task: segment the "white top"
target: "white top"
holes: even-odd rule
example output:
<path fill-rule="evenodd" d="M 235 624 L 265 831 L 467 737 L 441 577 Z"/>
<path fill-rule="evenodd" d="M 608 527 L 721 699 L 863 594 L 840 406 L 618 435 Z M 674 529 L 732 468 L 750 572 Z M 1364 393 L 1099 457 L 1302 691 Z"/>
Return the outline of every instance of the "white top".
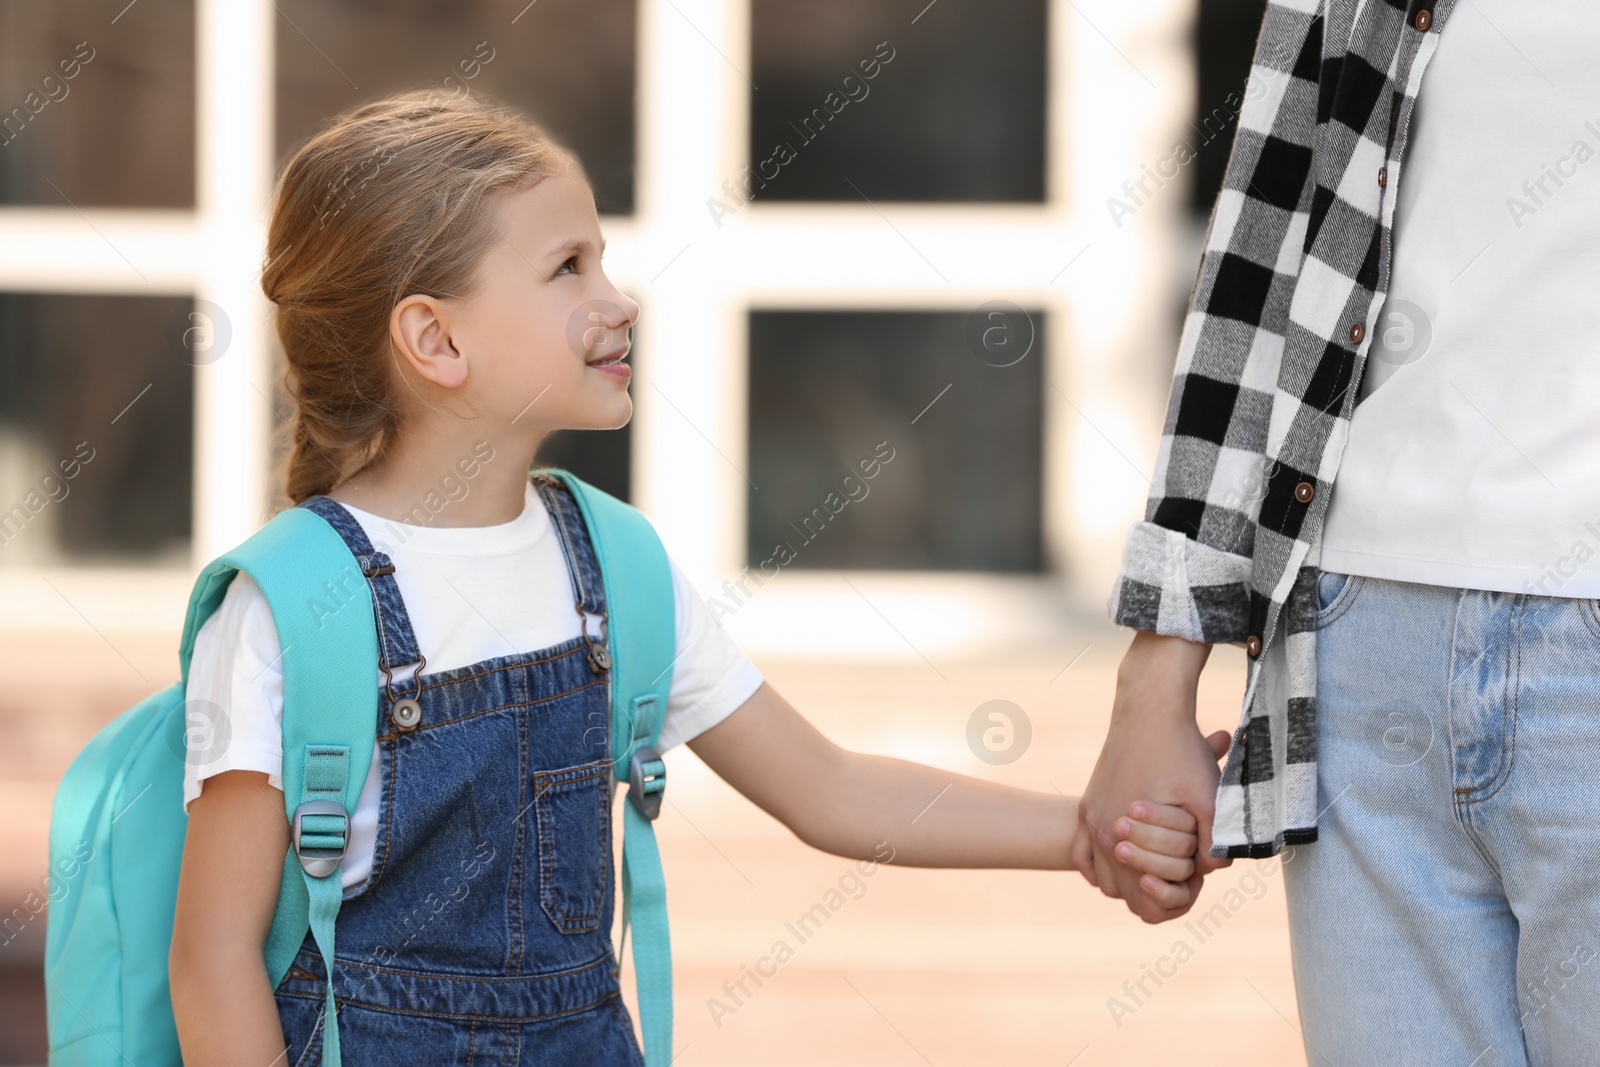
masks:
<path fill-rule="evenodd" d="M 530 481 L 522 515 L 508 523 L 483 527 L 432 527 L 395 522 L 345 504 L 376 549 L 389 555 L 428 673 L 462 667 L 496 657 L 537 650 L 581 636 L 576 599 L 560 542 L 545 506 Z M 197 633 L 187 689 L 189 749 L 183 795 L 185 813 L 207 777 L 236 768 L 263 772 L 281 790 L 283 681 L 278 638 L 271 611 L 258 585 L 243 571 L 234 577 L 218 608 Z M 743 704 L 761 685 L 764 678 L 711 616 L 702 600 L 673 563 L 678 652 L 657 747 L 663 751 L 714 726 Z M 350 843 L 341 867 L 346 897 L 370 872 L 376 835 L 380 771 L 377 747 L 351 822 Z M 415 664 L 393 672 L 397 682 L 414 675 Z M 590 617 L 589 634 L 599 634 L 598 621 Z"/>
<path fill-rule="evenodd" d="M 1600 6 L 1532 0 L 1478 0 L 1454 7 L 1422 79 L 1402 175 L 1391 175 L 1389 193 L 1398 195 L 1391 290 L 1374 336 L 1321 537 L 1322 569 L 1431 584 L 1582 598 L 1600 597 L 1600 229 Z"/>

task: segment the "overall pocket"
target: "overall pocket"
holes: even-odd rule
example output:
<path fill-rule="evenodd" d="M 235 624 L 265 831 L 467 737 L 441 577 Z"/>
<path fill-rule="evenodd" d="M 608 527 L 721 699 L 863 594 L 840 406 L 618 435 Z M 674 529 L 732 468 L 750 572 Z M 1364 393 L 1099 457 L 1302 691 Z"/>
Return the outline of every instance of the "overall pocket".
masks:
<path fill-rule="evenodd" d="M 611 847 L 610 805 L 612 764 L 608 759 L 555 771 L 533 773 L 539 842 L 541 905 L 556 929 L 569 935 L 597 930 L 610 879 Z"/>

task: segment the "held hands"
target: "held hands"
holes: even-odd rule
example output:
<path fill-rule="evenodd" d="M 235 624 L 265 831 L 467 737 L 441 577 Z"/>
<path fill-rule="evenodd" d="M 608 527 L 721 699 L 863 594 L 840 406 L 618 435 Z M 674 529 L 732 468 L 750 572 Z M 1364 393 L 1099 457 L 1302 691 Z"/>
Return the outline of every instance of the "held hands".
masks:
<path fill-rule="evenodd" d="M 1073 864 L 1091 884 L 1114 897 L 1096 868 L 1096 854 L 1104 849 L 1137 875 L 1139 889 L 1162 908 L 1179 914 L 1193 904 L 1202 877 L 1196 874 L 1196 854 L 1199 846 L 1198 821 L 1183 807 L 1138 800 L 1129 806 L 1128 815 L 1117 819 L 1109 828 L 1092 826 L 1080 807 L 1080 823 L 1073 850 Z"/>
<path fill-rule="evenodd" d="M 1211 857 L 1211 818 L 1216 810 L 1216 785 L 1221 774 L 1217 763 L 1228 751 L 1230 736 L 1222 731 L 1204 737 L 1194 720 L 1198 683 L 1212 646 L 1137 629 L 1117 671 L 1117 690 L 1101 755 L 1083 795 L 1079 819 L 1089 832 L 1078 834 L 1071 852 L 1074 865 L 1102 893 L 1128 901 L 1128 910 L 1149 924 L 1177 918 L 1193 906 L 1205 875 L 1231 862 Z M 1149 837 L 1149 831 L 1138 828 L 1155 810 L 1125 823 L 1125 816 L 1149 800 L 1184 809 L 1195 821 L 1194 871 L 1184 881 L 1150 880 L 1134 865 L 1142 856 L 1136 852 L 1128 862 L 1116 853 L 1124 837 Z"/>
<path fill-rule="evenodd" d="M 1074 865 L 1106 896 L 1123 898 L 1131 912 L 1151 924 L 1177 917 L 1194 905 L 1203 876 L 1231 862 L 1211 857 L 1211 818 L 1216 808 L 1216 785 L 1221 774 L 1218 763 L 1229 747 L 1230 735 L 1219 731 L 1206 738 L 1195 723 L 1195 689 L 1212 646 L 1138 630 L 1117 672 L 1117 690 L 1104 745 L 1079 808 L 1088 833 L 1078 833 L 1071 852 Z M 1194 816 L 1197 847 L 1194 872 L 1182 885 L 1152 886 L 1133 865 L 1118 858 L 1115 827 L 1138 801 L 1155 801 L 1183 809 Z"/>
<path fill-rule="evenodd" d="M 1139 893 L 1159 909 L 1147 913 L 1139 908 L 1143 901 L 1130 898 L 1129 908 L 1148 922 L 1159 922 L 1185 914 L 1197 898 L 1204 875 L 1196 866 L 1201 837 L 1199 821 L 1184 807 L 1141 800 L 1130 803 L 1127 815 L 1118 818 L 1108 827 L 1094 828 L 1080 807 L 1080 829 L 1074 844 L 1074 864 L 1089 882 L 1113 899 L 1121 896 L 1116 877 L 1127 869 L 1136 874 Z M 1221 730 L 1204 739 L 1219 760 L 1226 754 L 1231 736 Z M 1112 868 L 1110 878 L 1099 861 L 1101 852 L 1109 852 L 1122 867 Z M 1212 860 L 1210 869 L 1228 864 Z"/>

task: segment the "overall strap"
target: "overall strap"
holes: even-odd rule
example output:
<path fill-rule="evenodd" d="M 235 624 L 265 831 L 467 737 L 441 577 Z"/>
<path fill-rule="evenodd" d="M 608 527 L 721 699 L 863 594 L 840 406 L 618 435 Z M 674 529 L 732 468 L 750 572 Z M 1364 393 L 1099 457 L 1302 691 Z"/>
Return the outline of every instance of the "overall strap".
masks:
<path fill-rule="evenodd" d="M 576 596 L 577 606 L 583 613 L 602 616 L 606 610 L 603 581 L 582 514 L 574 497 L 562 483 L 539 479 L 533 483 L 551 515 L 552 523 L 563 545 L 565 560 Z"/>
<path fill-rule="evenodd" d="M 388 706 L 376 708 L 365 702 L 365 722 L 356 730 L 349 719 L 296 699 L 297 687 L 291 687 L 287 662 L 293 650 L 285 647 L 284 774 L 286 806 L 290 807 L 292 853 L 286 858 L 285 885 L 294 885 L 293 906 L 285 909 L 283 898 L 268 942 L 278 956 L 292 958 L 304 939 L 307 925 L 324 961 L 327 980 L 322 1027 L 322 1065 L 342 1067 L 334 986 L 337 917 L 343 900 L 341 865 L 350 837 L 350 817 L 370 765 L 380 716 L 387 714 L 402 723 L 402 705 L 420 708 L 404 681 L 398 695 L 391 675 L 396 667 L 416 662 L 415 689 L 419 695 L 424 662 L 387 554 L 375 550 L 359 522 L 336 500 L 319 494 L 288 510 L 317 515 L 336 533 L 366 581 L 357 581 L 343 568 L 338 579 L 326 579 L 308 606 L 320 632 L 348 611 L 364 617 L 370 634 L 368 655 L 357 660 L 321 662 L 322 671 L 356 672 L 369 693 L 375 690 L 372 658 L 387 680 Z M 274 987 L 281 980 L 282 970 L 271 971 Z"/>
<path fill-rule="evenodd" d="M 339 502 L 320 494 L 302 502 L 299 506 L 311 510 L 326 520 L 342 537 L 370 584 L 375 603 L 375 618 L 378 629 L 380 667 L 388 678 L 396 668 L 418 663 L 415 689 L 420 693 L 420 678 L 425 662 L 419 648 L 407 610 L 395 579 L 393 562 L 387 554 L 374 548 L 360 523 Z M 392 701 L 411 694 L 405 681 L 397 688 L 391 681 L 388 692 Z"/>
<path fill-rule="evenodd" d="M 562 549 L 575 597 L 575 606 L 581 622 L 582 635 L 588 646 L 588 659 L 591 667 L 597 674 L 604 675 L 612 668 L 612 655 L 607 643 L 607 603 L 601 571 L 596 555 L 596 549 L 578 503 L 566 486 L 558 480 L 536 476 L 531 479 L 548 511 Z M 590 616 L 598 617 L 597 633 L 590 634 Z"/>
<path fill-rule="evenodd" d="M 653 828 L 666 788 L 666 768 L 655 746 L 666 707 L 676 652 L 676 610 L 672 577 L 666 552 L 649 521 L 637 510 L 560 469 L 534 475 L 536 482 L 557 479 L 570 491 L 592 540 L 604 591 L 610 668 L 612 754 L 615 777 L 630 784 L 624 811 L 622 940 L 625 945 L 630 926 L 634 932 L 633 954 L 646 1067 L 668 1067 L 672 1060 L 672 971 L 664 876 Z"/>

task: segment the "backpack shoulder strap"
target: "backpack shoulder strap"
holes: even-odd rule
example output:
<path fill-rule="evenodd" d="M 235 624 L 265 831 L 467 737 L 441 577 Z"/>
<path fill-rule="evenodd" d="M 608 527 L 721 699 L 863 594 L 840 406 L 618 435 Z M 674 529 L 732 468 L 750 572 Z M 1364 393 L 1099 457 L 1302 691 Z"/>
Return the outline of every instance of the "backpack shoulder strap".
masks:
<path fill-rule="evenodd" d="M 282 653 L 284 684 L 282 780 L 286 815 L 291 823 L 291 850 L 286 854 L 279 898 L 265 951 L 269 979 L 276 988 L 299 950 L 309 926 L 326 963 L 329 981 L 325 1011 L 333 1018 L 334 923 L 343 897 L 338 865 L 348 843 L 351 813 L 364 785 L 376 736 L 378 658 L 376 625 L 367 570 L 388 561 L 357 559 L 338 532 L 311 508 L 298 506 L 286 508 L 237 548 L 214 561 L 202 573 L 191 594 L 180 652 L 183 685 L 187 684 L 196 633 L 218 605 L 237 571 L 246 571 L 260 587 L 272 611 Z M 324 1065 L 340 1067 L 336 1023 L 324 1024 Z"/>
<path fill-rule="evenodd" d="M 672 975 L 664 877 L 653 827 L 666 787 L 666 769 L 656 745 L 666 707 L 676 655 L 676 604 L 670 564 L 658 534 L 640 511 L 561 469 L 543 472 L 560 479 L 576 498 L 595 550 L 605 592 L 607 639 L 611 656 L 611 722 L 613 766 L 617 778 L 630 784 L 624 815 L 622 940 L 633 927 L 633 954 L 646 1066 L 667 1067 L 672 1060 Z"/>

